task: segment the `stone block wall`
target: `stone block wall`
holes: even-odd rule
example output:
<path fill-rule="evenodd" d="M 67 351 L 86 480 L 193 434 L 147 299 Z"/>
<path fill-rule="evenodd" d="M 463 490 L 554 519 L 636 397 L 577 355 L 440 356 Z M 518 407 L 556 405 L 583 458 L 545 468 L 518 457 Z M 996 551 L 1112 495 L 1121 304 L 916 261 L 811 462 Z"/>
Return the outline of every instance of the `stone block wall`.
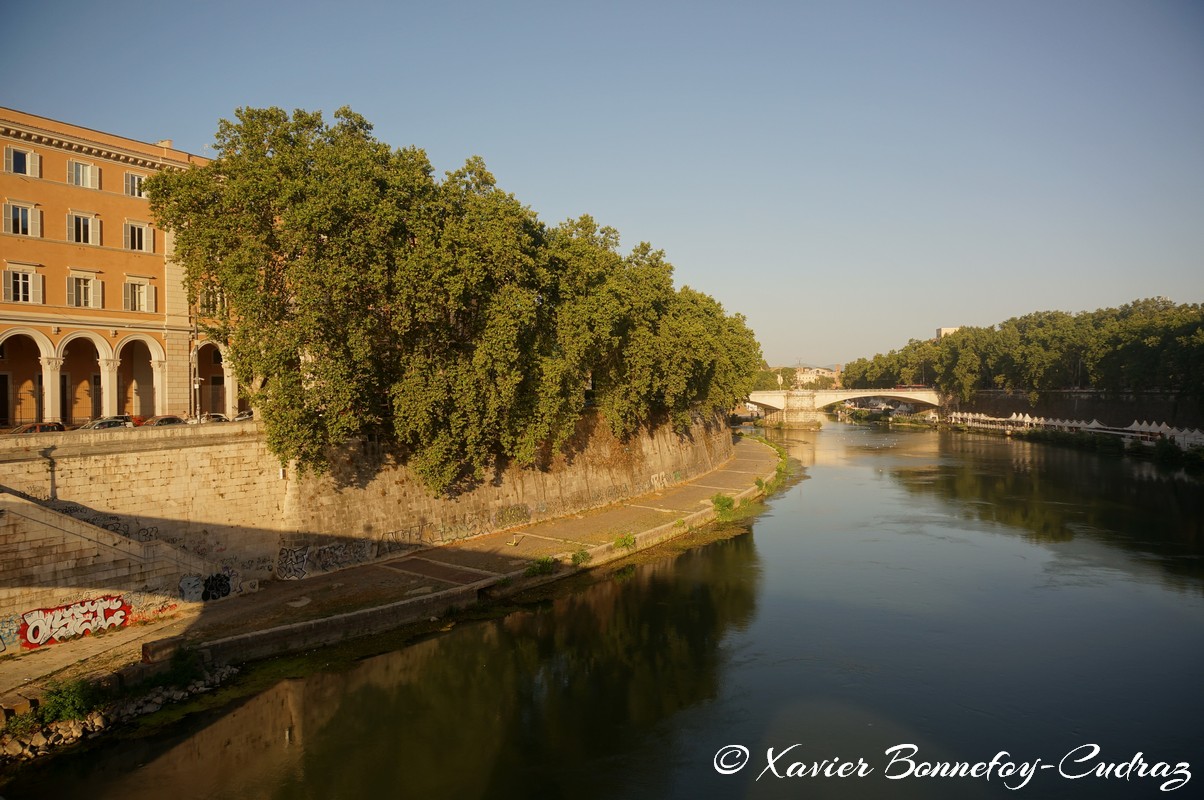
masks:
<path fill-rule="evenodd" d="M 94 526 L 7 493 L 0 493 L 0 634 L 0 650 L 41 645 L 136 622 L 175 609 L 183 602 L 179 586 L 184 575 L 212 573 L 211 565 L 158 541 L 138 541 Z"/>
<path fill-rule="evenodd" d="M 364 443 L 353 443 L 335 454 L 330 474 L 301 476 L 283 467 L 267 449 L 257 423 L 244 423 L 0 437 L 0 484 L 59 512 L 136 542 L 160 541 L 204 562 L 210 572 L 191 573 L 179 592 L 191 600 L 254 588 L 263 579 L 298 579 L 417 548 L 596 507 L 667 486 L 718 466 L 732 456 L 731 432 L 717 419 L 700 421 L 683 437 L 664 427 L 622 443 L 593 417 L 581 424 L 572 455 L 556 457 L 546 470 L 513 467 L 456 497 L 434 497 L 404 465 L 389 464 L 366 472 L 363 465 L 376 456 Z"/>

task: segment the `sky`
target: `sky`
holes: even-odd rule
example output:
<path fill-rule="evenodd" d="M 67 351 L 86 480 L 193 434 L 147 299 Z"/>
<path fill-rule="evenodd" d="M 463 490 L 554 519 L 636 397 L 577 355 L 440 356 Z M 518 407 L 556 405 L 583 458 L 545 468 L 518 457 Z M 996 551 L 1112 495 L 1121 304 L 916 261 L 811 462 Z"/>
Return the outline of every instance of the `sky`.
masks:
<path fill-rule="evenodd" d="M 369 120 L 382 142 L 425 149 L 439 176 L 479 154 L 499 183 L 550 225 L 585 214 L 619 230 L 625 252 L 644 240 L 665 251 L 678 283 L 706 292 L 749 321 L 771 365 L 843 363 L 934 336 L 936 327 L 987 325 L 1038 310 L 1086 311 L 1159 295 L 1184 304 L 1204 302 L 1204 0 L 822 0 L 715 2 L 574 2 L 209 0 L 8 3 L 0 45 L 2 106 L 145 141 L 171 138 L 179 149 L 208 156 L 218 122 L 242 106 L 321 110 L 328 116 L 346 104 Z"/>

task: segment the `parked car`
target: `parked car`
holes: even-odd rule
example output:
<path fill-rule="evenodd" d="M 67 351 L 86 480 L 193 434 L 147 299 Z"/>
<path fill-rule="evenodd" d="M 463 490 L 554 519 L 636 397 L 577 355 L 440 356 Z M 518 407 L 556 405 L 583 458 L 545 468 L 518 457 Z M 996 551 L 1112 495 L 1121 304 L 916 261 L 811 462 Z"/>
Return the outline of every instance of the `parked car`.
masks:
<path fill-rule="evenodd" d="M 114 419 L 119 420 L 127 424 L 128 427 L 135 427 L 143 425 L 146 418 L 139 415 L 120 414 L 107 417 L 104 419 Z"/>
<path fill-rule="evenodd" d="M 155 427 L 185 424 L 185 420 L 179 416 L 173 415 L 160 415 L 149 418 L 143 423 L 143 427 Z"/>
<path fill-rule="evenodd" d="M 23 434 L 53 432 L 63 432 L 65 429 L 62 423 L 58 422 L 42 422 L 40 423 L 28 423 L 15 428 L 10 432 L 13 434 Z"/>
<path fill-rule="evenodd" d="M 203 424 L 221 422 L 227 422 L 230 420 L 223 414 L 214 412 L 210 412 L 201 415 L 198 419 L 199 424 Z"/>
<path fill-rule="evenodd" d="M 246 409 L 248 410 L 241 411 L 235 416 L 234 421 L 236 422 L 249 420 L 253 419 L 253 409 Z"/>
<path fill-rule="evenodd" d="M 119 428 L 134 427 L 133 423 L 116 417 L 107 417 L 93 420 L 79 427 L 78 430 L 99 430 L 115 428 Z"/>

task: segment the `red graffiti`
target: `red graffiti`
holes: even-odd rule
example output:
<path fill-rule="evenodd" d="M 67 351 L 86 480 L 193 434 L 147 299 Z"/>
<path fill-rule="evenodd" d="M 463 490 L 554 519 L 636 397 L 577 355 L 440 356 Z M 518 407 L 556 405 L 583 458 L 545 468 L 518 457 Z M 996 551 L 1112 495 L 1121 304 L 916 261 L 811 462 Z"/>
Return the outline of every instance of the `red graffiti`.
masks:
<path fill-rule="evenodd" d="M 31 649 L 50 643 L 58 643 L 110 628 L 123 626 L 128 623 L 131 609 L 121 596 L 82 601 L 69 605 L 48 609 L 38 609 L 24 613 L 19 631 L 23 648 Z"/>

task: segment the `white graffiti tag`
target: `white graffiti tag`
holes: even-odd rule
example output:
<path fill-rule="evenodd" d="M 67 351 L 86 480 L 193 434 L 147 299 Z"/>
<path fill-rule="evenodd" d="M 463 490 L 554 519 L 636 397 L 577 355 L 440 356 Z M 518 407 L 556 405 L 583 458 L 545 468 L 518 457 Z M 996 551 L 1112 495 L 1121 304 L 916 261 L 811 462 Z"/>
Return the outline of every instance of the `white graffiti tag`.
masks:
<path fill-rule="evenodd" d="M 129 616 L 130 608 L 123 598 L 118 596 L 87 600 L 59 608 L 33 610 L 22 615 L 23 623 L 20 629 L 23 648 L 35 648 L 50 642 L 60 642 L 87 634 L 125 625 Z"/>

